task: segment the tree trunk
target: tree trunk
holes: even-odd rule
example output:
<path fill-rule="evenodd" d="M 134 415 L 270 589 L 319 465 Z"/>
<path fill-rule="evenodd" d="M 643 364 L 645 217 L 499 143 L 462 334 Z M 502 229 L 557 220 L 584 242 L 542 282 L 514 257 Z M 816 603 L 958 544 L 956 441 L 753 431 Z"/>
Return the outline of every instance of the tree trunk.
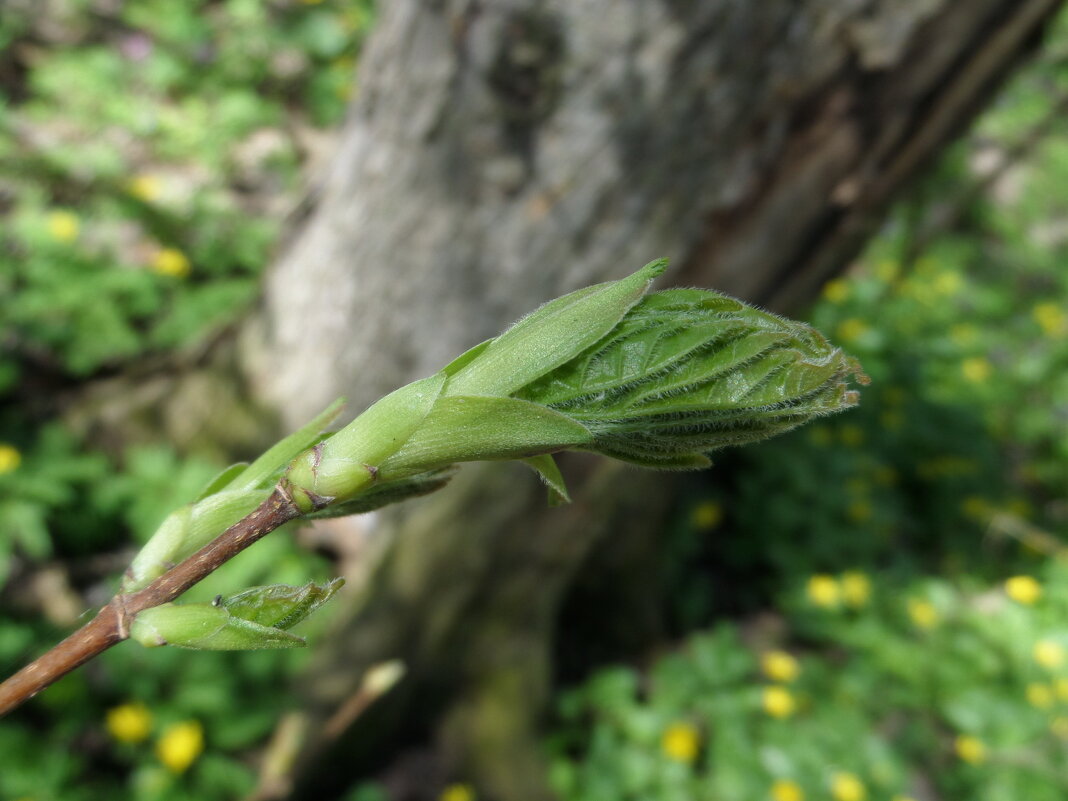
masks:
<path fill-rule="evenodd" d="M 890 199 L 965 126 L 996 86 L 1035 45 L 1058 0 L 766 0 L 756 3 L 734 0 L 389 0 L 359 68 L 361 86 L 334 159 L 303 221 L 271 272 L 262 314 L 246 328 L 247 362 L 256 384 L 296 426 L 338 395 L 348 395 L 353 413 L 402 383 L 431 372 L 544 300 L 588 283 L 622 276 L 656 256 L 672 257 L 667 282 L 708 285 L 778 309 L 796 308 L 845 265 L 880 221 Z M 445 492 L 379 517 L 371 535 L 380 556 L 365 564 L 361 591 L 338 635 L 319 653 L 306 690 L 314 721 L 325 720 L 354 689 L 367 665 L 399 655 L 409 663 L 409 677 L 389 699 L 357 722 L 334 748 L 372 753 L 415 716 L 428 726 L 434 709 L 442 779 L 474 777 L 491 799 L 547 798 L 533 742 L 551 676 L 551 648 L 561 597 L 592 546 L 604 536 L 630 554 L 654 553 L 656 534 L 674 493 L 672 482 L 590 459 L 567 462 L 577 503 L 548 511 L 534 479 L 500 466 L 470 468 Z M 297 792 L 325 791 L 323 772 L 310 771 Z"/>

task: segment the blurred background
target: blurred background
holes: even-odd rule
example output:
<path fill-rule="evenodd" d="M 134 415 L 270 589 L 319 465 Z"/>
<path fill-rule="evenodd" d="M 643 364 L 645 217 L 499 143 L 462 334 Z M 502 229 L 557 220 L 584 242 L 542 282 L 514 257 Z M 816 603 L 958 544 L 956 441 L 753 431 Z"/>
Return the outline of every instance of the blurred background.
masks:
<path fill-rule="evenodd" d="M 212 653 L 118 646 L 0 722 L 0 799 L 30 801 L 229 799 L 685 801 L 1054 801 L 1068 796 L 1068 153 L 1068 21 L 1056 0 L 768 0 L 764 2 L 567 0 L 0 0 L 0 671 L 9 674 L 70 631 L 113 592 L 122 569 L 161 519 L 230 462 L 251 457 L 341 394 L 355 413 L 398 384 L 424 375 L 550 297 L 670 255 L 673 267 L 660 283 L 709 286 L 811 322 L 860 359 L 873 380 L 857 410 L 720 458 L 705 473 L 658 475 L 579 455 L 563 461 L 575 503 L 549 510 L 536 479 L 511 465 L 466 466 L 443 492 L 378 514 L 272 534 L 190 593 L 203 598 L 257 584 L 347 577 L 345 593 L 303 626 L 304 652 Z"/>

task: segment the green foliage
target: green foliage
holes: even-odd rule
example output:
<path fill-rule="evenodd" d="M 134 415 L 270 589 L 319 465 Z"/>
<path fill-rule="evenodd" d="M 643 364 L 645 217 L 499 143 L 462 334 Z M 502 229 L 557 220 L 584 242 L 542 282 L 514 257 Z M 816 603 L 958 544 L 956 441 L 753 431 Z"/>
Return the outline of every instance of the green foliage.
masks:
<path fill-rule="evenodd" d="M 731 615 L 742 618 L 688 638 L 643 671 L 619 667 L 600 672 L 559 699 L 558 721 L 549 744 L 554 785 L 564 799 L 903 799 L 933 796 L 1001 801 L 1063 798 L 1068 787 L 1068 609 L 1063 492 L 1068 480 L 1063 420 L 1068 394 L 1068 305 L 1061 197 L 1068 167 L 1059 138 L 1049 138 L 987 195 L 968 200 L 951 228 L 937 229 L 946 207 L 974 181 L 973 166 L 984 149 L 1004 152 L 1049 110 L 1049 85 L 1063 86 L 1064 72 L 1047 69 L 1026 75 L 981 124 L 978 139 L 959 148 L 921 193 L 902 208 L 845 277 L 828 284 L 810 320 L 859 357 L 874 381 L 858 411 L 722 458 L 707 482 L 698 483 L 669 540 L 674 553 L 662 568 L 674 627 L 685 630 Z"/>
<path fill-rule="evenodd" d="M 628 668 L 609 668 L 559 698 L 560 723 L 549 744 L 555 788 L 563 799 L 618 801 L 626 799 L 716 799 L 722 801 L 774 798 L 795 786 L 805 797 L 850 801 L 921 797 L 926 786 L 942 797 L 997 801 L 1063 798 L 1068 782 L 1068 570 L 1053 561 L 1046 566 L 1042 583 L 1021 576 L 1004 591 L 980 587 L 961 589 L 941 580 L 871 586 L 865 573 L 815 577 L 781 600 L 787 620 L 771 628 L 730 624 L 690 637 L 679 651 L 656 661 L 644 676 Z"/>
<path fill-rule="evenodd" d="M 79 0 L 42 5 L 15 0 L 0 11 L 0 245 L 0 591 L 5 592 L 0 625 L 0 673 L 9 674 L 67 632 L 73 619 L 44 620 L 34 584 L 40 576 L 62 579 L 52 596 L 102 598 L 134 545 L 146 544 L 169 510 L 194 501 L 222 465 L 163 443 L 100 449 L 55 420 L 94 379 L 185 361 L 248 307 L 284 216 L 300 197 L 299 169 L 310 131 L 340 121 L 353 85 L 355 58 L 372 17 L 370 0 L 267 3 L 245 0 L 103 4 Z M 249 793 L 254 780 L 246 752 L 266 739 L 285 708 L 284 687 L 302 657 L 292 651 L 225 654 L 119 648 L 103 656 L 91 679 L 75 674 L 42 694 L 31 716 L 0 721 L 0 797 L 16 799 L 233 799 Z M 326 578 L 324 563 L 283 534 L 262 544 L 188 594 L 194 603 L 245 586 Z M 206 750 L 184 771 L 169 766 L 157 751 L 173 726 L 192 720 L 202 725 Z M 107 710 L 142 704 L 152 720 L 143 740 L 124 742 L 112 734 Z"/>

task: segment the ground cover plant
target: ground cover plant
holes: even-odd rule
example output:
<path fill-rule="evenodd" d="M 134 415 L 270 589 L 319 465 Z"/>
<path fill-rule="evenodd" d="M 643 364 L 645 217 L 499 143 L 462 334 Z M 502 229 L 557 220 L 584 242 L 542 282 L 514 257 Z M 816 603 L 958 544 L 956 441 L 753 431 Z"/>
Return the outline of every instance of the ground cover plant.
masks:
<path fill-rule="evenodd" d="M 549 751 L 555 784 L 564 795 L 641 788 L 652 799 L 708 782 L 749 798 L 922 798 L 934 788 L 944 797 L 1037 798 L 1062 789 L 1048 769 L 1063 769 L 1063 576 L 1058 563 L 1065 531 L 1065 415 L 1068 326 L 1062 212 L 1067 160 L 1050 115 L 1063 92 L 1063 28 L 1053 33 L 1049 60 L 1021 77 L 966 142 L 898 212 L 846 279 L 830 284 L 809 319 L 860 358 L 875 380 L 860 409 L 723 459 L 679 512 L 664 580 L 676 589 L 665 602 L 678 654 L 643 656 L 562 696 Z M 340 119 L 351 84 L 352 59 L 370 15 L 366 3 L 139 3 L 113 30 L 94 2 L 69 2 L 59 24 L 44 26 L 33 4 L 6 3 L 1 20 L 0 159 L 5 248 L 0 249 L 0 488 L 7 574 L 0 617 L 0 666 L 12 671 L 75 622 L 85 592 L 96 600 L 171 509 L 190 501 L 223 465 L 222 454 L 153 442 L 119 453 L 86 442 L 47 399 L 153 359 L 197 352 L 250 299 L 283 213 L 297 201 L 297 175 L 318 126 Z M 298 672 L 305 650 L 218 653 L 129 647 L 107 651 L 92 674 L 74 673 L 40 696 L 29 719 L 0 721 L 0 794 L 13 798 L 234 798 L 256 784 L 255 760 L 288 710 L 277 689 Z M 257 584 L 328 582 L 330 565 L 278 535 L 200 584 L 201 601 Z M 724 709 L 733 711 L 755 755 L 721 778 Z M 461 775 L 439 791 L 449 801 L 469 801 L 477 792 Z M 867 750 L 851 755 L 821 722 L 845 728 Z M 102 83 L 112 95 L 103 115 L 84 100 Z M 94 309 L 75 303 L 86 286 L 101 300 Z M 353 797 L 383 799 L 383 789 L 365 784 Z M 695 674 L 673 695 L 669 686 L 683 668 Z M 108 143 L 137 143 L 126 162 Z M 819 745 L 801 753 L 790 750 L 801 739 Z M 301 633 L 316 637 L 314 617 Z M 900 691 L 876 699 L 889 683 Z"/>
<path fill-rule="evenodd" d="M 186 502 L 226 463 L 220 450 L 148 438 L 120 449 L 87 437 L 68 415 L 84 388 L 129 371 L 147 373 L 192 360 L 250 304 L 285 215 L 295 207 L 302 191 L 301 172 L 324 133 L 341 118 L 353 87 L 355 57 L 373 16 L 370 2 L 102 3 L 82 0 L 42 3 L 15 1 L 0 12 L 0 215 L 4 220 L 0 258 L 0 423 L 0 662 L 7 672 L 78 621 L 83 591 L 92 594 L 151 535 L 169 509 Z M 273 690 L 295 671 L 302 655 L 294 651 L 209 655 L 194 665 L 185 653 L 162 653 L 151 676 L 136 654 L 114 650 L 101 661 L 110 680 L 91 686 L 75 674 L 41 698 L 35 725 L 0 723 L 5 753 L 0 794 L 13 798 L 177 797 L 232 798 L 255 780 L 244 754 L 266 739 L 284 709 Z M 328 579 L 326 561 L 280 536 L 212 579 L 231 585 Z M 225 710 L 240 697 L 249 701 L 250 712 L 239 721 Z M 109 718 L 108 708 L 133 713 Z M 42 576 L 51 589 L 37 592 Z"/>
<path fill-rule="evenodd" d="M 667 611 L 680 635 L 705 625 L 711 629 L 682 638 L 670 653 L 601 671 L 558 699 L 556 731 L 547 742 L 554 784 L 562 798 L 685 798 L 870 801 L 934 798 L 998 801 L 1063 797 L 1068 766 L 1068 608 L 1064 606 L 1067 452 L 1068 302 L 1058 185 L 1068 167 L 1061 139 L 1035 137 L 1049 122 L 1051 88 L 1063 93 L 1062 70 L 1045 66 L 1024 74 L 921 191 L 902 207 L 849 274 L 828 284 L 809 318 L 857 352 L 874 382 L 857 414 L 815 425 L 736 456 L 695 491 L 674 532 L 675 555 L 662 569 L 673 588 Z"/>

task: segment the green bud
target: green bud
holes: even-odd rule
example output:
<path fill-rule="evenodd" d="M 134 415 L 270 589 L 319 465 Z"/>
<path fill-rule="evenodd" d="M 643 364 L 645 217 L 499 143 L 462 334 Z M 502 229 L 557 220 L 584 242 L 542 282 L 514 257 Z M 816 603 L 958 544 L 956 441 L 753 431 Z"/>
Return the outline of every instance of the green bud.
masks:
<path fill-rule="evenodd" d="M 305 641 L 287 631 L 329 600 L 345 582 L 339 577 L 325 585 L 307 584 L 303 586 L 274 585 L 251 588 L 226 599 L 220 598 L 210 604 L 183 604 L 169 603 L 147 609 L 138 614 L 131 625 L 129 637 L 147 647 L 166 645 L 203 650 L 242 650 L 301 647 Z"/>
<path fill-rule="evenodd" d="M 397 451 L 422 423 L 440 394 L 445 382 L 445 373 L 439 373 L 400 388 L 377 402 L 340 431 L 297 457 L 290 466 L 283 481 L 294 503 L 304 512 L 309 512 L 355 495 L 377 480 L 379 467 L 386 458 Z"/>
<path fill-rule="evenodd" d="M 300 647 L 306 644 L 303 639 L 278 628 L 260 625 L 233 615 L 221 605 L 207 604 L 182 604 L 168 603 L 139 612 L 130 627 L 130 638 L 147 647 L 167 645 L 198 650 L 250 650 Z"/>
<path fill-rule="evenodd" d="M 498 337 L 476 347 L 452 363 L 446 370 L 450 377 L 445 392 L 449 395 L 508 396 L 567 361 L 607 334 L 648 289 L 653 279 L 665 270 L 667 262 L 662 259 L 650 263 L 626 278 L 581 289 L 549 302 L 520 320 Z"/>

